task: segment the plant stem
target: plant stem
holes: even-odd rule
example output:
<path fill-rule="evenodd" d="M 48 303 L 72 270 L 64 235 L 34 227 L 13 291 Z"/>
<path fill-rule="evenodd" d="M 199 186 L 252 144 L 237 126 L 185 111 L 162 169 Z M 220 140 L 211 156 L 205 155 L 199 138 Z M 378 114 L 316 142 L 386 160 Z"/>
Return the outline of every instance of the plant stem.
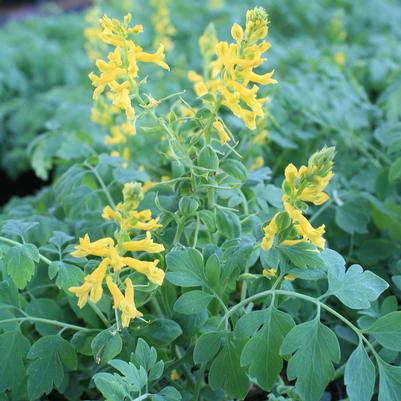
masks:
<path fill-rule="evenodd" d="M 79 331 L 90 331 L 90 329 L 83 327 L 71 324 L 65 323 L 60 321 L 52 320 L 41 318 L 36 317 L 26 316 L 27 317 L 13 318 L 2 320 L 0 321 L 0 325 L 4 323 L 13 322 L 22 322 L 26 321 L 42 323 L 61 327 L 65 329 L 69 329 Z"/>
<path fill-rule="evenodd" d="M 362 341 L 364 341 L 377 360 L 378 356 L 377 353 L 367 338 L 363 335 L 362 331 L 351 322 L 336 311 L 327 305 L 315 298 L 311 297 L 307 295 L 285 290 L 271 289 L 272 290 L 267 290 L 249 297 L 240 302 L 231 308 L 229 310 L 222 318 L 219 324 L 219 328 L 223 322 L 231 316 L 238 310 L 247 304 L 251 302 L 274 294 L 281 295 L 298 298 L 313 303 L 319 307 L 325 310 L 336 317 L 344 323 L 354 331 Z"/>
<path fill-rule="evenodd" d="M 93 302 L 88 303 L 93 310 L 104 323 L 108 326 L 110 325 L 110 324 L 107 319 L 103 314 L 96 306 Z M 0 241 L 7 243 L 11 245 L 20 245 L 22 244 L 18 242 L 7 238 L 6 237 L 0 236 Z M 39 259 L 41 260 L 48 265 L 49 265 L 53 262 L 51 260 L 39 253 Z"/>
<path fill-rule="evenodd" d="M 112 207 L 114 209 L 116 209 L 116 205 L 113 199 L 112 198 L 110 193 L 102 178 L 96 169 L 88 163 L 86 162 L 83 164 L 90 169 L 90 170 L 94 175 L 98 181 L 109 203 Z"/>
<path fill-rule="evenodd" d="M 0 236 L 0 241 L 1 241 L 8 244 L 13 245 L 22 245 L 21 243 L 7 238 L 2 236 Z M 43 261 L 45 263 L 49 265 L 53 262 L 52 261 L 46 257 L 40 254 L 39 255 L 39 259 Z"/>
<path fill-rule="evenodd" d="M 110 322 L 98 307 L 97 305 L 93 303 L 90 299 L 88 303 L 90 306 L 100 319 L 105 325 L 107 327 L 111 326 L 110 325 Z"/>

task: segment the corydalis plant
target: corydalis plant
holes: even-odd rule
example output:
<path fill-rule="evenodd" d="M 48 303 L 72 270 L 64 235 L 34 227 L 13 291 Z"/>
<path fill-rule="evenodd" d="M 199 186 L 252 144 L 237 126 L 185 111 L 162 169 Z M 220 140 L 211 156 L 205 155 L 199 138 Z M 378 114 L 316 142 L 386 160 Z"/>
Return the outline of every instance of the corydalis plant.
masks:
<path fill-rule="evenodd" d="M 130 27 L 131 14 L 127 14 L 122 22 L 117 19 L 111 19 L 104 15 L 100 21 L 102 29 L 98 36 L 102 42 L 115 48 L 107 54 L 107 61 L 100 59 L 96 60 L 96 65 L 99 71 L 99 76 L 92 72 L 89 77 L 94 87 L 93 99 L 97 101 L 92 113 L 93 120 L 108 127 L 110 134 L 105 138 L 105 142 L 116 147 L 112 154 L 114 156 L 120 156 L 129 160 L 129 147 L 125 145 L 129 136 L 135 135 L 136 131 L 135 122 L 135 110 L 134 101 L 138 102 L 139 87 L 141 83 L 139 79 L 140 71 L 140 63 L 152 63 L 168 71 L 170 66 L 165 62 L 164 45 L 161 44 L 155 53 L 145 52 L 132 37 L 143 31 L 143 26 L 139 24 Z M 119 114 L 122 110 L 125 115 L 125 121 L 121 121 Z M 149 103 L 155 102 L 153 98 L 149 98 Z M 103 98 L 99 97 L 104 94 Z"/>
<path fill-rule="evenodd" d="M 262 55 L 272 46 L 265 38 L 268 32 L 268 16 L 263 8 L 258 7 L 247 12 L 245 30 L 237 23 L 232 26 L 231 35 L 236 43 L 229 43 L 225 41 L 217 41 L 214 30 L 211 26 L 200 40 L 201 51 L 204 58 L 204 72 L 203 77 L 194 71 L 189 72 L 188 77 L 194 84 L 195 92 L 213 112 L 217 113 L 221 106 L 225 106 L 236 116 L 242 120 L 249 129 L 256 129 L 256 120 L 265 116 L 263 105 L 268 98 L 259 96 L 259 85 L 268 85 L 278 82 L 272 78 L 273 71 L 260 75 L 255 70 L 267 60 Z M 220 138 L 222 145 L 230 139 L 222 121 L 217 118 L 212 124 Z"/>
<path fill-rule="evenodd" d="M 99 239 L 92 242 L 87 234 L 81 239 L 72 255 L 78 258 L 93 256 L 102 258 L 100 264 L 90 273 L 85 276 L 83 285 L 76 287 L 72 287 L 68 289 L 78 297 L 78 307 L 83 308 L 89 299 L 95 304 L 102 298 L 104 279 L 113 298 L 115 310 L 121 312 L 122 327 L 127 327 L 132 319 L 143 315 L 137 310 L 134 303 L 134 289 L 130 275 L 132 270 L 146 276 L 150 282 L 160 286 L 163 282 L 165 272 L 156 266 L 160 260 L 146 261 L 126 255 L 126 252 L 156 254 L 164 251 L 164 245 L 155 243 L 152 239 L 151 232 L 162 226 L 158 222 L 158 218 L 153 219 L 150 210 L 137 210 L 143 197 L 141 185 L 134 183 L 126 183 L 123 189 L 123 201 L 115 206 L 105 206 L 102 217 L 107 220 L 112 220 L 119 226 L 114 235 L 115 239 L 108 237 Z M 123 281 L 124 276 L 125 297 L 120 290 L 118 284 Z M 145 238 L 137 236 L 145 230 Z M 119 319 L 116 313 L 117 326 L 119 329 Z M 130 268 L 124 272 L 123 267 Z"/>

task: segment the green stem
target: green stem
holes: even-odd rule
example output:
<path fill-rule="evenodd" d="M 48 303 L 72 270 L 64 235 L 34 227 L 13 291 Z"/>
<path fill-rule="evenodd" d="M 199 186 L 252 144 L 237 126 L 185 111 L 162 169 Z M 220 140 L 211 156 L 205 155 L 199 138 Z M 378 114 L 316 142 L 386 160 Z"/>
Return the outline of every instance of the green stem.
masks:
<path fill-rule="evenodd" d="M 21 243 L 7 238 L 2 236 L 0 236 L 0 241 L 1 241 L 8 244 L 13 245 L 22 245 Z M 53 262 L 52 261 L 44 256 L 40 254 L 39 255 L 39 259 L 43 261 L 45 263 L 49 265 Z"/>
<path fill-rule="evenodd" d="M 93 303 L 90 299 L 88 303 L 92 309 L 97 315 L 100 319 L 105 325 L 107 327 L 111 326 L 110 325 L 110 322 L 98 307 L 97 305 Z"/>
<path fill-rule="evenodd" d="M 214 188 L 209 186 L 208 188 L 207 186 L 207 194 L 208 204 L 209 210 L 213 210 L 215 206 L 215 190 Z"/>
<path fill-rule="evenodd" d="M 257 300 L 274 294 L 287 296 L 301 299 L 313 303 L 319 307 L 325 310 L 336 317 L 344 323 L 349 327 L 364 341 L 377 360 L 378 355 L 374 348 L 368 340 L 363 334 L 362 331 L 351 322 L 336 311 L 327 305 L 321 302 L 317 299 L 307 295 L 285 290 L 271 289 L 272 290 L 267 290 L 249 297 L 240 302 L 231 308 L 229 310 L 222 318 L 219 324 L 219 328 L 223 322 L 244 306 L 249 303 Z"/>
<path fill-rule="evenodd" d="M 91 302 L 89 302 L 89 305 L 102 321 L 108 326 L 109 326 L 109 322 L 108 321 L 100 310 Z M 22 244 L 18 242 L 7 238 L 2 236 L 0 236 L 0 241 L 12 245 L 20 245 Z M 53 262 L 51 260 L 39 253 L 39 259 L 41 260 L 48 265 L 49 265 Z M 39 287 L 34 287 L 37 288 Z"/>
<path fill-rule="evenodd" d="M 1 319 L 0 324 L 2 324 L 10 322 L 22 322 L 27 321 L 34 322 L 43 323 L 60 327 L 67 329 L 69 329 L 79 331 L 90 331 L 90 329 L 83 327 L 58 321 L 35 317 L 27 316 L 25 317 L 17 318 L 13 318 L 2 320 Z"/>
<path fill-rule="evenodd" d="M 184 229 L 184 226 L 181 220 L 177 219 L 176 218 L 177 226 L 177 227 L 175 235 L 173 242 L 173 246 L 174 246 L 178 243 L 179 243 L 181 237 Z"/>
<path fill-rule="evenodd" d="M 89 163 L 85 162 L 84 165 L 89 168 L 92 173 L 93 173 L 102 189 L 109 203 L 112 207 L 114 209 L 116 209 L 116 205 L 113 199 L 112 198 L 110 193 L 102 178 L 96 169 L 92 167 Z"/>
<path fill-rule="evenodd" d="M 192 401 L 198 401 L 201 388 L 204 383 L 204 375 L 206 367 L 206 365 L 204 364 L 202 364 L 200 369 L 199 372 L 199 377 L 194 387 L 194 391 L 192 399 Z"/>

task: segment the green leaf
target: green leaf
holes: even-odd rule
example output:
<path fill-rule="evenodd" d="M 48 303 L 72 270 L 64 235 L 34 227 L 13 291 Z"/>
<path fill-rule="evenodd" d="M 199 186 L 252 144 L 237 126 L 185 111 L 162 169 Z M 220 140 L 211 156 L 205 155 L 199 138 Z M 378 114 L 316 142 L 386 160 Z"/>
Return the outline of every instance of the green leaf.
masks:
<path fill-rule="evenodd" d="M 222 162 L 221 161 L 220 167 L 225 173 L 232 177 L 241 182 L 243 182 L 246 180 L 248 172 L 246 167 L 240 162 L 238 160 L 232 159 L 227 159 Z"/>
<path fill-rule="evenodd" d="M 124 382 L 120 376 L 104 372 L 101 372 L 96 374 L 93 378 L 95 384 L 99 391 L 100 391 L 107 401 L 119 401 L 124 400 L 128 397 L 129 393 L 129 387 L 128 383 Z"/>
<path fill-rule="evenodd" d="M 153 321 L 141 329 L 137 330 L 137 334 L 144 337 L 151 343 L 156 346 L 165 346 L 170 344 L 183 333 L 183 332 L 179 324 L 172 320 L 161 318 Z"/>
<path fill-rule="evenodd" d="M 71 287 L 80 285 L 83 281 L 84 273 L 82 269 L 74 265 L 67 263 L 63 261 L 53 261 L 48 268 L 49 278 L 53 280 L 57 275 L 56 282 L 57 287 L 66 291 Z"/>
<path fill-rule="evenodd" d="M 207 308 L 209 304 L 213 298 L 213 296 L 204 292 L 200 290 L 194 290 L 185 293 L 178 298 L 174 305 L 174 310 L 179 313 L 186 314 L 194 314 L 199 312 L 203 309 Z"/>
<path fill-rule="evenodd" d="M 278 247 L 281 253 L 287 257 L 296 267 L 304 269 L 311 268 L 322 268 L 324 263 L 317 248 L 313 245 L 309 243 L 303 242 L 305 243 L 299 243 L 295 245 L 291 246 L 280 246 Z"/>
<path fill-rule="evenodd" d="M 362 342 L 360 342 L 357 348 L 353 351 L 346 364 L 344 378 L 344 382 L 346 386 L 348 396 L 350 401 L 369 401 L 372 399 L 375 382 L 375 368 L 364 347 Z"/>
<path fill-rule="evenodd" d="M 391 350 L 397 351 L 401 351 L 401 311 L 394 311 L 396 312 L 389 313 L 381 317 L 373 323 L 374 324 L 364 331 L 367 333 L 373 334 L 378 342 L 384 347 Z"/>
<path fill-rule="evenodd" d="M 30 347 L 30 343 L 22 333 L 19 328 L 12 331 L 8 331 L 0 335 L 0 391 L 9 390 L 16 391 L 25 378 L 25 365 L 24 361 L 28 352 Z"/>
<path fill-rule="evenodd" d="M 289 331 L 293 328 L 295 324 L 291 316 L 272 307 L 266 311 L 267 319 L 262 329 L 246 343 L 241 355 L 241 366 L 249 366 L 249 372 L 251 377 L 255 377 L 260 387 L 267 391 L 271 390 L 283 366 L 282 358 L 279 353 L 283 340 Z"/>
<path fill-rule="evenodd" d="M 239 319 L 235 326 L 234 333 L 237 338 L 242 338 L 251 337 L 255 333 L 257 329 L 261 327 L 263 323 L 267 321 L 267 314 L 265 310 L 257 310 L 245 314 Z"/>
<path fill-rule="evenodd" d="M 208 281 L 211 286 L 215 288 L 220 286 L 220 280 L 219 282 L 221 271 L 221 267 L 219 258 L 216 254 L 212 254 L 207 260 L 206 267 L 206 276 Z"/>
<path fill-rule="evenodd" d="M 370 220 L 370 216 L 367 212 L 369 209 L 368 201 L 361 199 L 359 200 L 346 203 L 340 207 L 336 208 L 336 215 L 335 217 L 337 225 L 346 232 L 351 234 L 358 233 L 368 233 L 367 226 Z M 361 206 L 361 201 L 363 203 Z"/>
<path fill-rule="evenodd" d="M 379 359 L 379 392 L 378 401 L 401 401 L 401 366 L 393 366 Z"/>
<path fill-rule="evenodd" d="M 153 396 L 154 399 L 158 401 L 181 401 L 182 397 L 178 390 L 171 386 L 166 386 L 158 393 Z"/>
<path fill-rule="evenodd" d="M 22 238 L 24 238 L 28 231 L 29 231 L 39 223 L 37 222 L 26 222 L 19 220 L 13 219 L 9 219 L 11 220 L 6 220 L 1 229 L 1 232 L 9 236 L 18 236 Z"/>
<path fill-rule="evenodd" d="M 194 248 L 188 248 L 184 250 L 178 250 L 170 252 L 166 257 L 167 267 L 166 279 L 173 284 L 183 287 L 201 286 L 206 284 L 206 280 L 204 274 L 204 267 L 202 254 Z"/>
<path fill-rule="evenodd" d="M 241 234 L 241 225 L 240 220 L 237 214 L 229 211 L 218 210 L 216 216 L 216 222 L 217 228 L 220 234 L 228 239 L 232 239 L 239 238 Z"/>
<path fill-rule="evenodd" d="M 27 356 L 31 361 L 27 370 L 28 378 L 28 394 L 30 400 L 36 400 L 44 394 L 49 394 L 54 387 L 60 387 L 64 379 L 66 370 L 73 370 L 77 368 L 77 359 L 74 347 L 67 341 L 58 335 L 51 335 L 39 339 L 31 348 Z"/>
<path fill-rule="evenodd" d="M 296 326 L 288 333 L 284 340 L 280 350 L 281 355 L 289 355 L 293 354 L 288 364 L 287 375 L 289 380 L 296 379 L 295 389 L 303 401 L 319 401 L 327 385 L 334 377 L 335 372 L 333 362 L 339 362 L 340 356 L 340 350 L 338 341 L 336 335 L 327 327 L 322 324 L 316 319 Z"/>
<path fill-rule="evenodd" d="M 366 309 L 370 307 L 371 303 L 377 299 L 384 290 L 388 288 L 387 282 L 372 272 L 367 270 L 364 271 L 360 265 L 351 265 L 346 272 L 345 267 L 337 264 L 328 269 L 329 288 L 329 292 L 336 296 L 340 301 L 350 308 L 355 309 Z"/>
<path fill-rule="evenodd" d="M 39 252 L 37 248 L 32 244 L 23 244 L 17 245 L 9 249 L 5 256 L 5 261 L 8 273 L 13 280 L 16 285 L 19 289 L 23 289 L 30 280 L 33 275 L 35 271 L 35 262 L 39 262 Z"/>
<path fill-rule="evenodd" d="M 95 360 L 97 364 L 104 365 L 120 353 L 122 349 L 122 340 L 120 334 L 110 329 L 106 329 L 108 330 L 104 330 L 95 336 L 91 344 L 92 352 Z"/>
<path fill-rule="evenodd" d="M 193 359 L 196 364 L 199 364 L 207 362 L 213 358 L 216 355 L 220 348 L 223 333 L 217 331 L 215 332 L 210 332 L 202 334 L 197 340 L 194 348 Z"/>
<path fill-rule="evenodd" d="M 401 176 L 401 156 L 400 156 L 393 162 L 389 170 L 389 181 L 392 182 L 400 178 Z"/>
<path fill-rule="evenodd" d="M 226 343 L 223 348 L 214 360 L 209 371 L 209 384 L 213 390 L 224 388 L 229 396 L 231 396 L 235 398 L 244 399 L 249 389 L 249 380 L 243 368 L 241 368 L 240 363 L 241 348 L 240 343 L 228 338 Z"/>
<path fill-rule="evenodd" d="M 63 320 L 63 312 L 61 308 L 57 302 L 52 299 L 46 298 L 33 298 L 27 307 L 26 311 L 29 316 L 48 319 L 53 320 Z M 56 334 L 61 328 L 51 325 L 45 323 L 35 322 L 35 327 L 38 332 L 43 336 L 52 334 Z"/>

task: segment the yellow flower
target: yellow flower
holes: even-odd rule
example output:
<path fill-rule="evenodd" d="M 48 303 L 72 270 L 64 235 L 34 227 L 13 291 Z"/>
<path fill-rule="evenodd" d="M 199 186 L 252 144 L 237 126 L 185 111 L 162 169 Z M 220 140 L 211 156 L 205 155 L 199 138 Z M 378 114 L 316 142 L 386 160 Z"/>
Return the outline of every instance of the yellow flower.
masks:
<path fill-rule="evenodd" d="M 121 292 L 118 287 L 112 280 L 109 275 L 106 279 L 106 283 L 113 298 L 114 308 L 120 310 L 122 314 L 121 315 L 122 327 L 128 327 L 131 320 L 144 315 L 141 312 L 137 310 L 134 301 L 134 290 L 133 286 L 132 281 L 128 278 L 124 281 L 126 289 L 125 290 L 125 297 Z"/>
<path fill-rule="evenodd" d="M 243 28 L 237 23 L 234 23 L 231 29 L 231 35 L 233 39 L 237 42 L 241 42 L 244 36 Z"/>
<path fill-rule="evenodd" d="M 165 61 L 164 46 L 160 45 L 157 51 L 152 54 L 146 52 L 132 40 L 132 35 L 143 31 L 142 25 L 130 26 L 131 14 L 127 14 L 122 21 L 103 16 L 100 21 L 102 29 L 98 36 L 106 44 L 114 46 L 114 50 L 108 53 L 107 60 L 97 59 L 96 64 L 99 74 L 91 72 L 89 76 L 95 89 L 92 98 L 102 100 L 104 113 L 94 112 L 92 117 L 109 128 L 110 134 L 105 137 L 106 144 L 113 145 L 125 144 L 128 136 L 135 134 L 135 97 L 138 93 L 138 86 L 142 83 L 137 81 L 139 73 L 139 63 L 153 63 L 169 71 L 169 66 Z M 121 148 L 117 150 L 124 159 L 129 160 L 129 151 L 126 146 L 121 154 Z M 126 121 L 121 123 L 118 115 L 124 111 Z M 151 107 L 155 106 L 157 102 L 152 100 Z M 105 93 L 104 100 L 100 98 L 101 93 Z M 109 118 L 114 113 L 115 117 Z M 123 167 L 128 166 L 124 162 Z"/>
<path fill-rule="evenodd" d="M 217 121 L 214 121 L 213 126 L 216 130 L 220 138 L 220 141 L 223 146 L 229 139 L 229 136 L 225 129 L 223 124 L 219 121 L 215 120 Z"/>
<path fill-rule="evenodd" d="M 263 228 L 265 234 L 261 244 L 262 249 L 265 250 L 269 250 L 273 245 L 274 239 L 278 229 L 277 227 L 276 220 L 278 216 L 279 213 L 276 213 L 273 217 L 269 224 Z"/>
<path fill-rule="evenodd" d="M 147 231 L 152 231 L 157 229 L 158 228 L 162 227 L 162 225 L 158 223 L 159 221 L 159 217 L 158 217 L 154 219 L 150 219 L 149 221 L 139 221 L 134 224 L 133 228 L 140 230 Z"/>
<path fill-rule="evenodd" d="M 106 220 L 114 220 L 116 221 L 121 218 L 121 214 L 117 211 L 113 210 L 108 204 L 103 210 L 102 217 Z"/>
<path fill-rule="evenodd" d="M 324 240 L 323 235 L 325 231 L 325 226 L 323 225 L 315 229 L 310 223 L 307 218 L 303 216 L 301 211 L 295 208 L 288 202 L 284 202 L 284 206 L 291 219 L 293 222 L 294 226 L 298 232 L 304 239 L 308 240 L 319 248 L 323 249 L 325 241 Z"/>
<path fill-rule="evenodd" d="M 297 277 L 293 274 L 289 273 L 290 274 L 286 274 L 284 277 L 284 280 L 290 281 L 294 281 Z"/>
<path fill-rule="evenodd" d="M 262 156 L 258 156 L 255 160 L 255 162 L 248 168 L 251 170 L 255 170 L 260 168 L 264 166 L 264 158 Z"/>
<path fill-rule="evenodd" d="M 140 52 L 136 54 L 136 58 L 138 61 L 145 62 L 149 62 L 154 63 L 159 66 L 166 70 L 170 71 L 170 68 L 166 62 L 165 63 L 164 45 L 160 45 L 157 51 L 153 54 L 148 53 L 144 52 Z"/>
<path fill-rule="evenodd" d="M 345 64 L 346 60 L 346 56 L 344 52 L 340 51 L 339 51 L 335 53 L 335 57 L 334 57 L 336 64 L 340 65 L 341 66 Z"/>
<path fill-rule="evenodd" d="M 160 260 L 148 261 L 142 261 L 129 257 L 124 257 L 123 259 L 125 264 L 140 273 L 145 275 L 148 279 L 150 281 L 160 286 L 163 282 L 165 273 L 162 269 L 156 267 L 156 266 Z"/>
<path fill-rule="evenodd" d="M 256 145 L 264 145 L 268 136 L 268 131 L 266 130 L 262 130 L 261 132 L 252 138 L 252 143 Z"/>
<path fill-rule="evenodd" d="M 263 105 L 268 98 L 258 96 L 259 90 L 259 85 L 273 84 L 278 82 L 272 78 L 273 71 L 260 75 L 253 70 L 262 65 L 265 60 L 262 55 L 271 47 L 269 42 L 263 40 L 267 33 L 268 20 L 266 12 L 261 8 L 257 8 L 248 11 L 245 34 L 242 27 L 237 23 L 232 26 L 231 34 L 236 43 L 230 43 L 223 41 L 218 42 L 214 47 L 214 60 L 210 60 L 213 55 L 206 51 L 208 47 L 202 42 L 201 50 L 205 64 L 205 78 L 192 71 L 189 72 L 188 77 L 194 84 L 194 90 L 199 97 L 209 93 L 215 98 L 214 104 L 220 104 L 230 109 L 233 114 L 242 120 L 249 129 L 256 129 L 256 119 L 265 115 Z M 214 32 L 209 28 L 202 37 L 206 38 L 213 37 Z M 206 98 L 204 102 L 211 102 L 210 98 Z"/>
<path fill-rule="evenodd" d="M 270 269 L 263 269 L 262 275 L 265 277 L 270 279 L 273 278 L 277 277 L 277 269 L 272 268 Z"/>
<path fill-rule="evenodd" d="M 75 294 L 78 298 L 78 304 L 79 308 L 83 308 L 86 304 L 88 300 L 90 293 L 90 298 L 95 304 L 101 299 L 103 292 L 102 283 L 105 276 L 106 271 L 107 267 L 110 263 L 110 259 L 106 258 L 99 265 L 91 274 L 87 275 L 84 279 L 84 283 L 79 287 L 70 287 L 69 291 Z"/>
<path fill-rule="evenodd" d="M 148 230 L 146 233 L 146 238 L 141 240 L 134 240 L 128 241 L 123 243 L 123 249 L 127 251 L 143 251 L 149 253 L 159 253 L 165 250 L 164 246 L 161 244 L 154 243 L 151 237 L 151 234 Z"/>
<path fill-rule="evenodd" d="M 180 375 L 175 368 L 171 372 L 170 376 L 171 380 L 175 381 L 179 380 L 181 376 Z"/>
<path fill-rule="evenodd" d="M 85 257 L 90 255 L 103 257 L 108 256 L 110 250 L 114 245 L 114 240 L 108 237 L 97 240 L 98 241 L 91 242 L 88 233 L 84 237 L 79 239 L 79 245 L 75 245 L 75 251 L 71 253 L 71 255 L 78 258 Z"/>
<path fill-rule="evenodd" d="M 155 11 L 152 15 L 152 20 L 154 28 L 156 34 L 154 40 L 154 45 L 163 44 L 167 50 L 171 50 L 174 46 L 171 38 L 175 35 L 176 31 L 174 27 L 171 22 L 169 9 L 168 6 L 168 0 L 150 0 L 150 4 L 151 4 Z"/>

